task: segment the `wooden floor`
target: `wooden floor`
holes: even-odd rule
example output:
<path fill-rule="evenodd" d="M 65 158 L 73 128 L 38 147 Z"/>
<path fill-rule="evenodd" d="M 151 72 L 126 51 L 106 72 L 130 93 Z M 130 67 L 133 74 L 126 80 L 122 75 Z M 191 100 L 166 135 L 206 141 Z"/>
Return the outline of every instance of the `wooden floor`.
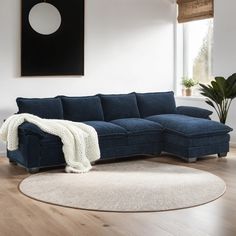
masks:
<path fill-rule="evenodd" d="M 185 163 L 178 159 L 165 156 L 149 160 L 188 166 L 211 172 L 221 177 L 227 184 L 227 190 L 224 196 L 217 200 L 208 204 L 197 207 L 186 209 L 166 212 L 146 213 L 110 213 L 86 211 L 59 207 L 39 202 L 30 199 L 20 193 L 17 188 L 20 181 L 28 175 L 21 167 L 9 165 L 7 158 L 0 158 L 0 235 L 7 236 L 29 236 L 27 235 L 42 236 L 60 235 L 67 236 L 104 236 L 102 235 L 149 236 L 175 235 L 182 236 L 206 235 L 219 236 L 236 236 L 236 149 L 232 149 L 227 158 L 219 159 L 212 156 L 208 158 L 192 164 Z"/>

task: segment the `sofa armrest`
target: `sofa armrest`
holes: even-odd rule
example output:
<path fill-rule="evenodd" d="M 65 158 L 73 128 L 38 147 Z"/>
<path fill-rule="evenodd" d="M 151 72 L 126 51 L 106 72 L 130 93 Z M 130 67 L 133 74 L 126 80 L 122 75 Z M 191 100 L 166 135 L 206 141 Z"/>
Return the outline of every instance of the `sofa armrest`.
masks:
<path fill-rule="evenodd" d="M 199 118 L 210 119 L 210 117 L 209 117 L 213 112 L 209 110 L 201 108 L 189 106 L 181 106 L 177 107 L 177 114 L 185 115 Z"/>
<path fill-rule="evenodd" d="M 18 150 L 12 151 L 7 150 L 7 155 L 9 159 L 15 161 L 15 162 L 20 164 L 29 170 L 33 168 L 40 168 L 41 164 L 41 149 L 40 140 L 44 138 L 47 134 L 48 133 L 43 132 L 39 127 L 33 124 L 28 122 L 25 122 L 18 127 L 19 146 Z"/>
<path fill-rule="evenodd" d="M 25 122 L 18 127 L 19 134 L 24 135 L 35 135 L 39 138 L 41 138 L 45 137 L 46 133 L 42 131 L 39 127 L 33 124 L 28 122 Z"/>

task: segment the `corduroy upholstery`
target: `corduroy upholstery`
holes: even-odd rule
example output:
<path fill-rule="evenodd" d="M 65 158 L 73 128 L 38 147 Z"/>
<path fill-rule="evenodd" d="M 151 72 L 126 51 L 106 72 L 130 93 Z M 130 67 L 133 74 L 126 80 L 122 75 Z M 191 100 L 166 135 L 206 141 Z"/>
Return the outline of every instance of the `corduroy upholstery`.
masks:
<path fill-rule="evenodd" d="M 189 107 L 176 107 L 173 92 L 159 92 L 157 93 L 137 93 L 113 95 L 100 95 L 84 97 L 73 97 L 59 96 L 55 98 L 39 99 L 30 99 L 18 98 L 17 102 L 19 109 L 19 113 L 26 112 L 45 118 L 62 119 L 66 119 L 78 122 L 83 122 L 95 128 L 97 132 L 101 154 L 101 159 L 111 159 L 139 155 L 158 155 L 163 151 L 174 154 L 188 161 L 195 160 L 206 155 L 217 154 L 226 154 L 229 150 L 229 143 L 230 137 L 228 133 L 233 129 L 218 122 L 211 121 L 209 116 L 212 112 L 201 108 Z M 46 133 L 41 130 L 35 125 L 25 122 L 19 128 L 19 149 L 15 151 L 8 151 L 8 156 L 11 161 L 15 161 L 28 169 L 61 165 L 65 164 L 64 156 L 62 150 L 62 144 L 60 138 Z"/>
<path fill-rule="evenodd" d="M 61 100 L 60 98 L 17 98 L 16 101 L 19 109 L 18 113 L 29 113 L 38 116 L 42 118 L 51 119 L 63 119 L 63 110 Z"/>
<path fill-rule="evenodd" d="M 148 120 L 158 122 L 156 123 L 161 124 L 164 128 L 165 126 L 165 132 L 178 134 L 179 136 L 192 137 L 207 137 L 215 135 L 219 135 L 227 133 L 233 130 L 229 127 L 225 125 L 218 122 L 205 119 L 192 117 L 183 115 L 175 114 L 166 114 L 164 115 L 159 115 L 147 117 Z"/>
<path fill-rule="evenodd" d="M 170 92 L 166 92 L 146 93 L 136 93 L 137 100 L 138 106 L 140 112 L 140 116 L 144 118 L 150 116 L 154 115 L 167 114 L 174 114 L 177 112 L 176 107 L 174 96 L 174 94 L 171 90 Z"/>
<path fill-rule="evenodd" d="M 211 118 L 208 116 L 212 115 L 213 112 L 202 108 L 187 106 L 180 106 L 178 107 L 177 108 L 177 114 L 185 115 L 193 117 L 209 119 Z"/>
<path fill-rule="evenodd" d="M 136 97 L 134 93 L 130 94 L 126 94 L 112 95 L 103 95 L 101 94 L 99 95 L 101 99 L 104 115 L 106 121 L 115 120 L 113 119 L 132 118 L 139 118 L 140 116 L 137 103 Z"/>
<path fill-rule="evenodd" d="M 104 117 L 101 102 L 99 97 L 97 96 L 77 97 L 72 97 L 60 96 L 61 99 L 63 107 L 64 119 L 76 122 L 91 121 L 103 121 Z"/>

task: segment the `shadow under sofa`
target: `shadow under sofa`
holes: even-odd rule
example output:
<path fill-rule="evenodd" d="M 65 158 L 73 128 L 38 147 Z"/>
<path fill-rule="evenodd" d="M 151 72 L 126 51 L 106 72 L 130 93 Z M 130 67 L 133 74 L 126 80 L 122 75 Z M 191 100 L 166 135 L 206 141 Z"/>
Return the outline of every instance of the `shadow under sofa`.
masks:
<path fill-rule="evenodd" d="M 17 98 L 18 113 L 28 113 L 36 115 L 43 118 L 52 119 L 61 119 L 70 120 L 76 122 L 83 122 L 94 127 L 98 134 L 99 144 L 101 155 L 101 159 L 112 159 L 130 156 L 141 155 L 152 155 L 157 156 L 163 151 L 176 155 L 189 162 L 196 161 L 198 157 L 213 154 L 218 154 L 218 156 L 225 156 L 229 150 L 229 143 L 230 137 L 228 133 L 233 129 L 218 122 L 210 120 L 211 111 L 195 107 L 176 106 L 173 92 L 157 92 L 155 93 L 137 93 L 108 95 L 100 94 L 94 96 L 80 97 L 76 97 L 58 96 L 54 98 Z M 60 138 L 44 132 L 31 123 L 25 122 L 20 126 L 18 131 L 19 139 L 19 148 L 15 151 L 7 151 L 7 155 L 11 162 L 15 162 L 23 166 L 31 173 L 36 172 L 41 168 L 61 165 L 65 164 L 64 156 L 62 150 L 62 144 Z"/>

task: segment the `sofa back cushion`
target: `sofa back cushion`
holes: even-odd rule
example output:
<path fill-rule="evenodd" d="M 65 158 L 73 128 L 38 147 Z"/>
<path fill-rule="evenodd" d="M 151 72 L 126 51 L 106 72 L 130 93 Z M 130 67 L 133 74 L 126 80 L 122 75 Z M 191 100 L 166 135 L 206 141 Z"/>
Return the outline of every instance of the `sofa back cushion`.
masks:
<path fill-rule="evenodd" d="M 100 98 L 98 96 L 72 97 L 61 96 L 62 106 L 63 104 L 64 119 L 67 120 L 78 122 L 89 121 L 103 121 L 104 119 L 102 107 Z"/>
<path fill-rule="evenodd" d="M 63 119 L 63 110 L 61 100 L 58 98 L 17 98 L 16 101 L 19 109 L 18 113 L 29 113 L 38 116 L 42 118 L 51 119 Z"/>
<path fill-rule="evenodd" d="M 136 97 L 134 93 L 130 93 L 132 94 L 126 94 L 106 95 L 99 95 L 101 99 L 104 115 L 105 120 L 108 121 L 117 119 L 128 118 L 139 118 L 140 116 L 138 108 L 137 103 Z"/>
<path fill-rule="evenodd" d="M 141 117 L 146 117 L 154 115 L 167 114 L 172 114 L 176 113 L 176 105 L 174 97 L 174 93 L 171 91 L 169 92 L 164 92 L 144 93 L 136 93 L 137 101 L 139 110 Z"/>

